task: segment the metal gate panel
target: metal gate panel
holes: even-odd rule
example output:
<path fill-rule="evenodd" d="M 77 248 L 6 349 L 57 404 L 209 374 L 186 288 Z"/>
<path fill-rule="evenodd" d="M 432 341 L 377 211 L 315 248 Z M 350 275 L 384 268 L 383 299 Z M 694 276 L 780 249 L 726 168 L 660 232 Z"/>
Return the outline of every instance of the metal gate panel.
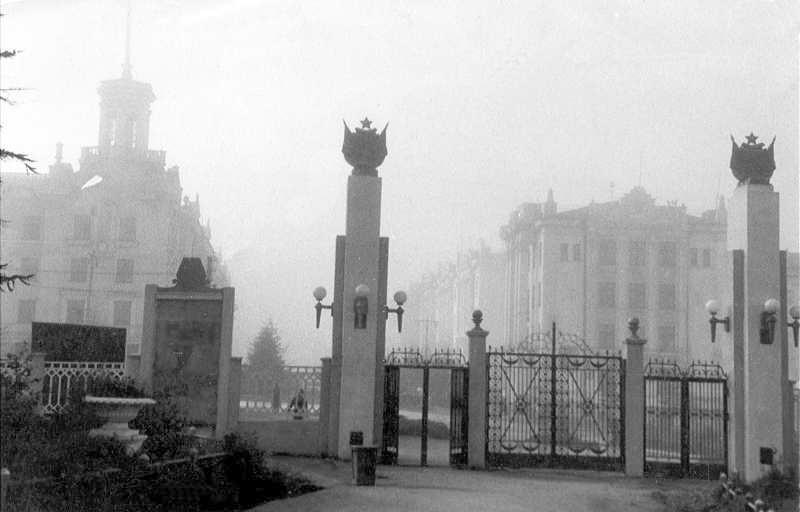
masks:
<path fill-rule="evenodd" d="M 468 368 L 455 368 L 451 370 L 451 399 L 450 422 L 450 435 L 449 458 L 451 465 L 466 465 L 468 461 L 468 399 L 469 373 Z"/>
<path fill-rule="evenodd" d="M 399 441 L 399 384 L 400 370 L 398 366 L 386 365 L 384 377 L 384 403 L 383 426 L 383 443 L 381 455 L 381 464 L 397 464 Z"/>
<path fill-rule="evenodd" d="M 601 356 L 500 352 L 488 352 L 487 459 L 491 466 L 534 466 L 538 465 L 621 469 L 624 462 L 624 361 L 619 356 Z"/>
<path fill-rule="evenodd" d="M 727 379 L 722 369 L 714 363 L 693 363 L 683 370 L 675 362 L 651 361 L 645 369 L 645 471 L 651 473 L 663 473 L 671 476 L 716 479 L 727 467 L 728 421 L 727 400 L 728 396 Z"/>

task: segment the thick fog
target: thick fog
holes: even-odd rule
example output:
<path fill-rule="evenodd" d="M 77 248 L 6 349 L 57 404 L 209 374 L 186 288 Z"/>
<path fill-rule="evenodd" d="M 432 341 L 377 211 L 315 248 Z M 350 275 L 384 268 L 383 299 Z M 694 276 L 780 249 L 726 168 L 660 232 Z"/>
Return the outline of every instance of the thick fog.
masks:
<path fill-rule="evenodd" d="M 221 250 L 238 292 L 234 351 L 242 354 L 259 325 L 271 317 L 283 335 L 289 362 L 313 364 L 330 351 L 330 318 L 315 331 L 312 289 L 321 284 L 332 290 L 334 237 L 344 232 L 346 178 L 350 171 L 341 154 L 343 118 L 352 126 L 366 115 L 380 128 L 388 122 L 388 157 L 378 173 L 383 177 L 382 234 L 390 237 L 389 292 L 402 287 L 481 240 L 500 250 L 499 229 L 519 202 L 543 200 L 551 187 L 560 209 L 618 197 L 640 183 L 660 202 L 676 200 L 695 214 L 714 206 L 717 194 L 729 195 L 736 183 L 728 169 L 731 133 L 739 140 L 752 131 L 768 143 L 776 135 L 774 187 L 781 193 L 782 247 L 798 250 L 798 4 L 794 1 L 462 2 L 270 2 L 259 0 L 138 0 L 131 5 L 133 79 L 151 83 L 157 97 L 152 109 L 150 148 L 167 150 L 167 165 L 179 165 L 185 194 L 199 194 L 203 216 L 211 221 L 213 244 Z M 97 145 L 98 82 L 121 75 L 125 40 L 126 0 L 24 0 L 2 2 L 1 47 L 23 50 L 16 58 L 3 60 L 2 87 L 25 87 L 14 106 L 2 105 L 3 146 L 31 154 L 43 170 L 52 160 L 56 142 L 63 142 L 65 159 L 77 166 L 80 147 Z"/>

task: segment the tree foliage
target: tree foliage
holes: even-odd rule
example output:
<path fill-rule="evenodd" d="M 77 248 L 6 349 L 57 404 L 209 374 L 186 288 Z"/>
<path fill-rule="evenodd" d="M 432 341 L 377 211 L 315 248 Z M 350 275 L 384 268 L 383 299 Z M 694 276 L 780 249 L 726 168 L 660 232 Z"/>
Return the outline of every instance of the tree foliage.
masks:
<path fill-rule="evenodd" d="M 33 275 L 10 274 L 6 272 L 7 263 L 0 263 L 0 291 L 13 291 L 16 284 L 21 283 L 28 286 Z M 0 164 L 6 161 L 14 161 L 22 164 L 28 173 L 37 173 L 33 165 L 34 161 L 26 154 L 10 150 L 6 148 L 0 147 Z M 4 103 L 9 105 L 13 105 L 13 100 L 8 96 L 8 92 L 21 90 L 18 88 L 14 87 L 12 88 L 0 88 L 0 103 Z M 19 52 L 16 50 L 1 49 L 0 52 L 0 59 L 6 59 L 15 57 Z M 0 228 L 7 223 L 4 220 L 0 219 Z"/>
<path fill-rule="evenodd" d="M 248 348 L 247 357 L 246 376 L 247 386 L 251 392 L 270 392 L 276 383 L 280 382 L 285 363 L 284 358 L 284 350 L 278 330 L 271 319 L 261 329 Z"/>

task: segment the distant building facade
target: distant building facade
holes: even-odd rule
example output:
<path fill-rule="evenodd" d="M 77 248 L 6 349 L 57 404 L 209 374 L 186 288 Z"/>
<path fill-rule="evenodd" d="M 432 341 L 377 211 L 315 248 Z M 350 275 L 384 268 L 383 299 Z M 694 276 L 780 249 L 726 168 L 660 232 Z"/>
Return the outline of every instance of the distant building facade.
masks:
<path fill-rule="evenodd" d="M 700 358 L 722 360 L 724 347 L 710 344 L 708 316 L 703 306 L 708 299 L 726 296 L 730 272 L 726 244 L 726 214 L 724 201 L 720 198 L 716 208 L 697 216 L 687 213 L 686 208 L 675 203 L 660 205 L 641 187 L 637 187 L 618 200 L 560 212 L 550 192 L 546 203 L 521 205 L 501 232 L 507 249 L 506 299 L 508 305 L 506 323 L 510 340 L 521 340 L 548 329 L 554 320 L 560 331 L 579 335 L 595 351 L 617 351 L 624 348 L 623 340 L 627 337 L 627 319 L 637 316 L 641 322 L 640 335 L 648 339 L 646 350 L 652 355 L 682 361 Z"/>
<path fill-rule="evenodd" d="M 413 299 L 413 305 L 407 308 L 403 338 L 424 352 L 447 348 L 468 351 L 466 332 L 474 326 L 471 320 L 473 310 L 482 309 L 485 319 L 483 327 L 493 332 L 502 330 L 503 300 L 504 255 L 494 252 L 484 244 L 477 248 L 457 255 L 456 262 L 443 265 L 435 272 L 427 274 L 420 280 L 409 286 L 409 302 Z"/>
<path fill-rule="evenodd" d="M 113 326 L 127 328 L 128 353 L 138 353 L 141 336 L 144 290 L 146 284 L 170 285 L 182 258 L 186 256 L 200 257 L 207 265 L 207 272 L 214 284 L 225 285 L 227 279 L 210 242 L 210 228 L 201 224 L 199 201 L 183 197 L 178 167 L 165 168 L 165 152 L 148 148 L 150 107 L 155 97 L 149 84 L 132 80 L 128 66 L 121 79 L 103 81 L 100 86 L 100 120 L 97 146 L 83 148 L 78 172 L 62 160 L 62 148 L 58 145 L 55 161 L 46 174 L 32 175 L 5 172 L 2 176 L 2 218 L 7 221 L 2 230 L 2 261 L 9 264 L 8 272 L 35 275 L 31 286 L 18 286 L 13 293 L 1 294 L 0 321 L 2 354 L 29 346 L 32 321 L 59 322 Z"/>

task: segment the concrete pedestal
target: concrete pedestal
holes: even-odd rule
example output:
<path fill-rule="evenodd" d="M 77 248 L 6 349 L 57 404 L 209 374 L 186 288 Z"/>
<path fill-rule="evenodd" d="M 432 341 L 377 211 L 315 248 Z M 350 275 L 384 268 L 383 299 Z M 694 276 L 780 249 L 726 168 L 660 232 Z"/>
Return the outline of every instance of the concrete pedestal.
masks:
<path fill-rule="evenodd" d="M 734 362 L 732 405 L 733 413 L 731 426 L 730 469 L 737 472 L 747 482 L 755 480 L 774 467 L 783 468 L 790 456 L 791 444 L 787 446 L 784 434 L 784 424 L 792 418 L 791 410 L 784 410 L 784 394 L 790 391 L 789 384 L 786 329 L 781 327 L 786 321 L 786 316 L 778 317 L 772 343 L 764 343 L 761 334 L 761 317 L 765 301 L 781 298 L 780 278 L 779 227 L 779 198 L 770 185 L 742 184 L 736 188 L 730 201 L 728 225 L 728 247 L 733 253 L 734 271 L 732 316 L 731 320 Z"/>

